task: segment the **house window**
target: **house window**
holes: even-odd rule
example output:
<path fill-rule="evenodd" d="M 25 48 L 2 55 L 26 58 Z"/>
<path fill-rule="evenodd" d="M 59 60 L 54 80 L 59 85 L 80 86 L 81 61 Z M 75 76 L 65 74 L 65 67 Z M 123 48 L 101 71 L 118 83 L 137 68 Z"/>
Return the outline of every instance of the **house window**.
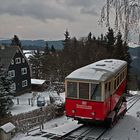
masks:
<path fill-rule="evenodd" d="M 11 77 L 15 77 L 15 70 L 10 70 L 12 71 L 8 71 L 8 76 Z"/>
<path fill-rule="evenodd" d="M 28 81 L 27 80 L 23 80 L 25 81 L 22 81 L 22 87 L 26 87 L 28 85 Z"/>
<path fill-rule="evenodd" d="M 22 59 L 22 63 L 25 63 L 25 59 L 23 57 Z"/>
<path fill-rule="evenodd" d="M 14 83 L 11 84 L 11 89 L 14 90 L 16 90 L 16 84 Z"/>
<path fill-rule="evenodd" d="M 11 63 L 12 66 L 14 64 L 14 60 L 12 58 Z"/>
<path fill-rule="evenodd" d="M 21 57 L 20 59 L 19 57 L 15 59 L 16 64 L 20 64 L 21 62 Z"/>
<path fill-rule="evenodd" d="M 22 75 L 27 74 L 27 68 L 21 68 L 21 73 Z"/>

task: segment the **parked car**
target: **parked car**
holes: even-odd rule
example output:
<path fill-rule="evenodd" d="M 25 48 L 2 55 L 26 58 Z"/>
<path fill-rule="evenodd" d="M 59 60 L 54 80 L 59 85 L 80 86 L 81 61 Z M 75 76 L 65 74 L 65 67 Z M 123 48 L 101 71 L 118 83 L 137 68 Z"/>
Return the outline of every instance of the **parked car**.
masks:
<path fill-rule="evenodd" d="M 37 106 L 40 107 L 45 106 L 46 101 L 45 103 L 45 97 L 44 96 L 40 96 L 40 94 L 37 98 Z"/>
<path fill-rule="evenodd" d="M 15 97 L 12 96 L 7 96 L 7 105 L 8 109 L 12 108 L 14 105 L 14 103 L 12 99 Z"/>
<path fill-rule="evenodd" d="M 50 101 L 50 103 L 55 104 L 55 105 L 60 107 L 64 107 L 65 102 L 64 102 L 63 98 L 59 95 L 58 95 L 56 91 L 52 92 L 51 91 L 49 95 Z"/>

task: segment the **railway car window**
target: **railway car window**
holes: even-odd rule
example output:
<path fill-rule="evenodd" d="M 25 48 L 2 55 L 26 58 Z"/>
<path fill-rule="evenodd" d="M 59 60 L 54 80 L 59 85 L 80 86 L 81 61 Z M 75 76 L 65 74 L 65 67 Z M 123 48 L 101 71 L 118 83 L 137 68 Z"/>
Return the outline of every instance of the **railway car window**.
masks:
<path fill-rule="evenodd" d="M 89 83 L 79 83 L 79 98 L 85 99 L 89 99 Z"/>
<path fill-rule="evenodd" d="M 101 89 L 99 84 L 91 84 L 91 99 L 97 101 L 101 101 Z"/>
<path fill-rule="evenodd" d="M 123 79 L 125 77 L 124 70 L 123 72 Z"/>
<path fill-rule="evenodd" d="M 117 78 L 117 87 L 119 84 L 119 75 Z"/>
<path fill-rule="evenodd" d="M 108 98 L 110 96 L 111 84 L 110 82 L 109 82 L 105 84 L 105 98 Z"/>
<path fill-rule="evenodd" d="M 111 82 L 109 82 L 109 87 L 108 88 L 110 93 L 111 89 Z"/>
<path fill-rule="evenodd" d="M 114 91 L 116 88 L 116 84 L 117 82 L 115 78 L 114 85 Z"/>
<path fill-rule="evenodd" d="M 123 79 L 123 74 L 121 72 L 121 82 Z"/>
<path fill-rule="evenodd" d="M 67 97 L 72 97 L 77 98 L 77 83 L 75 82 L 67 82 Z"/>

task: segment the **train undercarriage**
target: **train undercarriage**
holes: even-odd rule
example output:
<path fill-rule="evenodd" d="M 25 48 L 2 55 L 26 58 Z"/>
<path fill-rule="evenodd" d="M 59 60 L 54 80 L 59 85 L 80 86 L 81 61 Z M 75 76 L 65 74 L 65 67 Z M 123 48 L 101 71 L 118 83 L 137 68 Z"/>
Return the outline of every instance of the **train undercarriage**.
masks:
<path fill-rule="evenodd" d="M 116 106 L 113 111 L 110 112 L 105 121 L 106 126 L 108 127 L 112 127 L 116 124 L 118 120 L 124 116 L 127 110 L 126 101 L 126 99 L 123 95 L 118 102 Z"/>

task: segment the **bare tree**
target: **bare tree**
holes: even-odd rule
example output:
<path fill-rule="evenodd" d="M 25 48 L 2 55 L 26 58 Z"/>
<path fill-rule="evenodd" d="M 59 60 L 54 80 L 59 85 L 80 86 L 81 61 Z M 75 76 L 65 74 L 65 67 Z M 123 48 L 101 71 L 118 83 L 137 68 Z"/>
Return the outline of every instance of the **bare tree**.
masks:
<path fill-rule="evenodd" d="M 139 30 L 140 24 L 140 0 L 106 0 L 106 4 L 103 7 L 101 11 L 101 13 L 100 24 L 105 23 L 107 27 L 110 27 L 110 14 L 112 13 L 112 9 L 114 9 L 115 15 L 115 17 L 114 22 L 116 31 L 121 30 L 124 34 L 124 40 L 127 41 L 128 41 L 128 37 L 129 33 L 131 30 L 135 30 L 138 34 L 139 36 L 140 32 Z"/>

